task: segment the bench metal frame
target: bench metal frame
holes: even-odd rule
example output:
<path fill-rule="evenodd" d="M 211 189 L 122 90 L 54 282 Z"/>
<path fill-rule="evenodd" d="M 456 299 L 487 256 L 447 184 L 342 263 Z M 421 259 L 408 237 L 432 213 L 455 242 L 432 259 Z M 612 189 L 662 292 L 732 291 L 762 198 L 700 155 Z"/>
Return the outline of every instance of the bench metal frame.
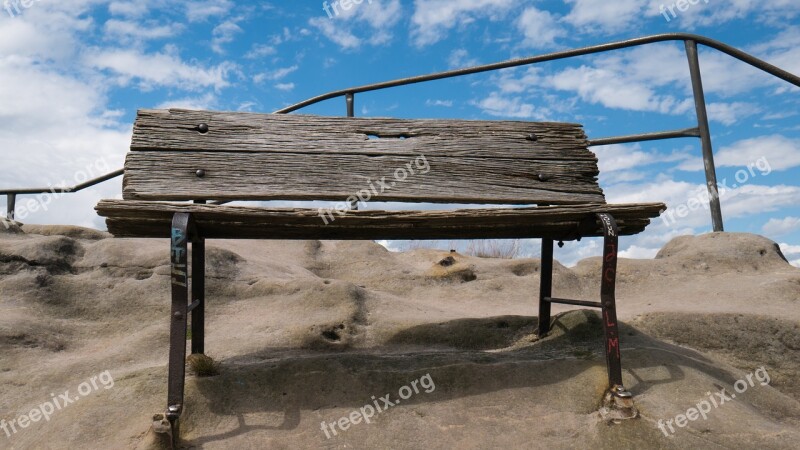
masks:
<path fill-rule="evenodd" d="M 204 354 L 205 316 L 205 240 L 198 233 L 191 215 L 187 213 L 176 213 L 173 220 L 171 231 L 170 259 L 171 263 L 171 288 L 170 343 L 168 373 L 168 401 L 166 416 L 172 427 L 173 440 L 178 436 L 178 419 L 183 411 L 186 356 L 186 342 L 188 323 L 187 317 L 191 314 L 191 354 Z M 192 264 L 188 266 L 189 242 L 191 242 Z M 190 279 L 189 270 L 191 270 L 191 291 L 189 287 Z"/>
<path fill-rule="evenodd" d="M 169 422 L 171 445 L 175 446 L 179 436 L 179 419 L 184 410 L 184 399 L 187 331 L 189 327 L 188 318 L 191 314 L 191 354 L 204 354 L 205 316 L 205 240 L 196 226 L 191 213 L 179 212 L 173 215 L 170 244 L 171 279 L 170 348 L 169 352 L 167 410 L 165 416 Z M 541 258 L 538 338 L 545 338 L 551 329 L 551 305 L 555 303 L 600 308 L 603 325 L 604 343 L 608 382 L 605 398 L 606 407 L 618 408 L 627 417 L 637 417 L 632 394 L 625 389 L 622 378 L 620 335 L 617 321 L 615 292 L 618 252 L 618 228 L 612 214 L 600 213 L 595 215 L 603 230 L 604 241 L 601 276 L 600 302 L 555 298 L 552 294 L 554 238 L 543 238 L 541 245 Z M 191 265 L 188 264 L 190 244 L 191 242 Z"/>
<path fill-rule="evenodd" d="M 596 215 L 603 227 L 604 239 L 601 276 L 601 302 L 596 302 L 581 300 L 565 299 L 552 297 L 552 283 L 554 251 L 554 241 L 550 239 L 542 239 L 541 248 L 541 262 L 539 308 L 539 324 L 538 335 L 541 339 L 549 333 L 551 325 L 551 305 L 554 303 L 597 308 L 601 309 L 605 342 L 605 350 L 609 383 L 608 388 L 612 395 L 624 401 L 624 407 L 633 407 L 627 400 L 632 398 L 631 394 L 625 389 L 622 381 L 620 343 L 616 312 L 616 302 L 615 291 L 618 251 L 618 231 L 616 222 L 610 214 L 602 213 Z"/>

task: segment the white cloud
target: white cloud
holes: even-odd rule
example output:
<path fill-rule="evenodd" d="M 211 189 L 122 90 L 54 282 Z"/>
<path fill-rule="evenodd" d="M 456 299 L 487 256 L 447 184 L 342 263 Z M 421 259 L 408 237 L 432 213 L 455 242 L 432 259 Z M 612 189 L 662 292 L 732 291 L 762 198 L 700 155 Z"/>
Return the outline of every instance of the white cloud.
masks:
<path fill-rule="evenodd" d="M 693 115 L 694 107 L 685 52 L 680 46 L 672 43 L 663 43 L 605 54 L 593 58 L 590 63 L 586 63 L 547 75 L 539 67 L 532 67 L 518 77 L 512 70 L 500 72 L 498 84 L 504 92 L 525 92 L 534 89 L 548 88 L 577 93 L 581 100 L 617 109 L 652 112 L 677 115 Z M 701 64 L 706 93 L 728 97 L 761 88 L 779 85 L 775 80 L 752 67 L 716 51 L 704 50 L 701 54 Z M 750 103 L 739 101 L 730 102 L 718 101 L 708 105 L 711 120 L 730 125 L 752 114 L 761 112 L 760 108 Z M 783 55 L 791 50 L 775 47 L 779 44 L 770 44 L 769 54 Z M 800 48 L 800 31 L 797 43 Z M 800 62 L 800 51 L 796 59 Z"/>
<path fill-rule="evenodd" d="M 224 53 L 223 45 L 228 44 L 234 41 L 236 35 L 243 32 L 242 28 L 237 25 L 237 19 L 230 20 L 227 20 L 216 26 L 212 32 L 213 37 L 212 40 L 212 49 L 215 53 L 222 54 Z"/>
<path fill-rule="evenodd" d="M 653 180 L 642 183 L 629 183 L 604 186 L 607 202 L 616 204 L 654 202 L 664 202 L 668 209 L 659 218 L 655 219 L 644 233 L 626 239 L 625 243 L 630 246 L 621 255 L 628 257 L 649 257 L 675 236 L 707 231 L 711 230 L 711 222 L 708 204 L 708 195 L 706 185 L 677 181 L 665 175 L 659 175 Z M 727 220 L 755 217 L 800 203 L 800 187 L 792 186 L 767 186 L 750 184 L 733 189 L 720 190 L 723 216 Z M 791 222 L 787 219 L 787 227 Z"/>
<path fill-rule="evenodd" d="M 133 49 L 86 47 L 92 36 L 111 38 L 119 45 L 138 45 L 144 40 L 166 38 L 180 32 L 180 28 L 167 29 L 164 24 L 144 20 L 149 2 L 106 2 L 113 19 L 96 24 L 89 9 L 100 5 L 98 0 L 66 0 L 58 2 L 41 2 L 14 20 L 0 20 L 0 115 L 0 148 L 14 156 L 5 160 L 0 171 L 0 187 L 56 186 L 69 185 L 121 168 L 129 145 L 132 125 L 128 120 L 120 122 L 122 116 L 128 116 L 132 112 L 108 107 L 108 96 L 114 84 L 138 83 L 142 88 L 169 87 L 179 91 L 194 91 L 211 88 L 222 88 L 228 84 L 227 74 L 235 67 L 229 63 L 208 67 L 183 61 L 167 48 L 162 53 L 148 54 Z M 120 194 L 121 180 L 117 178 L 84 191 L 59 197 L 42 210 L 25 216 L 26 223 L 63 223 L 97 227 L 104 226 L 92 208 L 100 198 L 114 198 Z M 35 196 L 22 195 L 17 198 L 20 214 Z"/>
<path fill-rule="evenodd" d="M 296 71 L 300 67 L 296 65 L 291 66 L 283 68 L 279 68 L 272 71 L 256 74 L 253 78 L 254 83 L 260 83 L 266 80 L 276 81 L 281 79 Z"/>
<path fill-rule="evenodd" d="M 759 174 L 766 175 L 773 170 L 785 170 L 800 166 L 800 140 L 787 138 L 781 135 L 769 135 L 740 140 L 715 152 L 714 160 L 717 167 L 753 167 L 752 174 Z M 703 169 L 702 161 L 696 158 L 684 162 L 677 167 L 682 170 L 695 171 Z"/>
<path fill-rule="evenodd" d="M 666 114 L 685 114 L 693 110 L 693 102 L 690 97 L 691 90 L 686 67 L 675 63 L 674 57 L 684 62 L 685 58 L 673 44 L 661 44 L 645 48 L 639 48 L 616 54 L 607 55 L 595 58 L 592 64 L 568 68 L 550 75 L 543 75 L 541 68 L 531 67 L 517 77 L 514 70 L 501 71 L 497 83 L 503 92 L 519 93 L 546 88 L 577 93 L 580 99 L 587 102 L 599 104 L 611 108 L 637 111 L 658 112 Z M 549 106 L 554 109 L 558 103 L 563 106 L 569 103 L 561 99 L 557 103 L 553 103 Z M 659 88 L 671 88 L 670 92 L 664 94 L 659 92 Z"/>
<path fill-rule="evenodd" d="M 453 106 L 453 101 L 451 100 L 435 100 L 427 99 L 425 103 L 427 107 L 428 106 L 451 107 Z"/>
<path fill-rule="evenodd" d="M 619 252 L 619 257 L 623 258 L 634 259 L 653 259 L 661 248 L 652 248 L 640 247 L 636 245 L 631 245 L 625 250 Z"/>
<path fill-rule="evenodd" d="M 126 20 L 110 19 L 104 25 L 106 37 L 114 40 L 120 43 L 127 43 L 167 38 L 179 33 L 183 26 L 176 24 L 165 25 L 145 24 Z"/>
<path fill-rule="evenodd" d="M 89 66 L 97 69 L 111 71 L 115 76 L 116 82 L 121 85 L 127 85 L 132 81 L 138 81 L 140 88 L 146 90 L 159 86 L 176 87 L 191 91 L 211 87 L 219 89 L 229 86 L 227 77 L 236 67 L 233 63 L 225 62 L 215 66 L 209 67 L 194 66 L 184 62 L 176 55 L 164 53 L 145 54 L 135 50 L 119 49 L 96 49 L 87 53 L 85 61 Z"/>
<path fill-rule="evenodd" d="M 628 169 L 637 168 L 661 162 L 670 162 L 679 161 L 684 159 L 688 156 L 683 153 L 676 153 L 665 155 L 655 152 L 646 152 L 642 150 L 640 143 L 635 144 L 623 145 L 618 144 L 592 147 L 592 151 L 598 156 L 598 163 L 601 174 L 608 172 L 621 171 Z"/>
<path fill-rule="evenodd" d="M 782 236 L 800 230 L 800 218 L 796 217 L 786 217 L 782 219 L 778 219 L 772 218 L 762 227 L 762 231 L 767 235 L 772 236 Z"/>
<path fill-rule="evenodd" d="M 566 0 L 567 4 L 573 5 L 569 14 L 565 17 L 566 21 L 588 32 L 600 30 L 611 33 L 616 33 L 628 30 L 632 22 L 642 17 L 644 7 L 646 2 L 639 0 L 617 0 L 613 1 L 603 0 Z"/>
<path fill-rule="evenodd" d="M 187 0 L 182 5 L 185 9 L 186 18 L 191 22 L 198 22 L 205 21 L 212 17 L 224 17 L 237 5 L 231 0 Z"/>
<path fill-rule="evenodd" d="M 800 89 L 720 52 L 709 49 L 703 49 L 700 55 L 704 86 L 708 93 L 716 93 L 722 96 L 732 96 L 766 87 L 775 88 L 774 94 L 780 94 L 790 90 L 797 92 Z M 770 63 L 795 74 L 800 73 L 800 31 L 795 26 L 778 33 L 772 40 L 744 49 L 750 53 Z M 800 3 L 796 3 L 796 8 L 800 10 Z"/>
<path fill-rule="evenodd" d="M 783 185 L 769 186 L 747 184 L 736 189 L 732 189 L 730 193 L 720 197 L 725 217 L 749 217 L 766 212 L 772 212 L 784 207 L 794 206 L 800 203 L 800 187 Z"/>
<path fill-rule="evenodd" d="M 137 0 L 139 1 L 113 1 L 109 3 L 109 13 L 113 15 L 135 18 L 141 17 L 147 14 L 148 10 L 148 1 Z"/>
<path fill-rule="evenodd" d="M 273 46 L 265 44 L 255 44 L 248 53 L 245 54 L 245 58 L 250 59 L 258 59 L 275 54 L 278 50 Z"/>
<path fill-rule="evenodd" d="M 513 69 L 506 69 L 500 71 L 496 81 L 498 86 L 503 93 L 521 93 L 535 89 L 543 85 L 545 81 L 541 75 L 542 69 L 539 67 L 532 66 L 525 69 L 523 75 L 517 78 L 515 75 L 516 71 Z"/>
<path fill-rule="evenodd" d="M 118 111 L 104 111 L 106 101 L 104 92 L 92 83 L 72 78 L 36 64 L 14 64 L 0 58 L 0 135 L 0 146 L 7 155 L 0 171 L 0 186 L 7 188 L 39 186 L 71 186 L 82 180 L 99 176 L 122 167 L 123 157 L 130 143 L 130 126 L 120 127 L 115 121 Z M 95 222 L 96 215 L 92 209 L 100 197 L 114 197 L 121 187 L 118 180 L 99 185 L 86 192 L 61 196 L 47 205 L 48 211 L 40 210 L 25 216 L 23 223 L 68 223 L 86 226 L 98 226 Z M 36 196 L 22 195 L 17 200 L 20 212 Z"/>
<path fill-rule="evenodd" d="M 690 110 L 693 104 L 689 99 L 680 100 L 671 95 L 660 95 L 647 83 L 627 75 L 624 67 L 619 70 L 582 66 L 578 68 L 569 68 L 558 74 L 551 77 L 550 82 L 556 89 L 575 92 L 586 102 L 598 104 L 611 108 L 638 111 L 649 111 L 665 113 L 684 113 Z"/>
<path fill-rule="evenodd" d="M 296 84 L 292 83 L 279 83 L 275 85 L 275 88 L 284 91 L 290 91 L 294 89 Z"/>
<path fill-rule="evenodd" d="M 606 190 L 607 198 L 614 203 L 627 203 L 659 201 L 666 203 L 668 208 L 660 220 L 673 227 L 706 227 L 710 226 L 708 199 L 708 193 L 705 185 L 682 182 L 666 179 L 642 185 L 614 185 Z M 720 199 L 724 219 L 730 219 L 755 216 L 762 213 L 771 212 L 800 203 L 800 187 L 780 185 L 772 186 L 746 184 L 736 188 L 728 187 L 720 190 Z"/>
<path fill-rule="evenodd" d="M 704 88 L 707 94 L 717 94 L 723 97 L 729 97 L 748 92 L 754 89 L 767 86 L 775 83 L 775 79 L 770 76 L 751 66 L 714 50 L 705 49 L 700 51 L 700 61 Z"/>
<path fill-rule="evenodd" d="M 541 120 L 546 120 L 547 109 L 538 110 L 531 104 L 525 103 L 518 97 L 510 98 L 501 96 L 497 93 L 491 93 L 488 97 L 474 104 L 480 108 L 483 112 L 492 116 L 503 117 L 528 119 L 535 118 Z"/>
<path fill-rule="evenodd" d="M 338 25 L 330 19 L 322 18 L 312 18 L 309 23 L 312 26 L 316 28 L 326 37 L 340 47 L 344 49 L 354 49 L 360 47 L 362 43 L 361 39 L 355 36 L 351 29 Z"/>
<path fill-rule="evenodd" d="M 9 59 L 23 59 L 27 61 L 48 60 L 66 64 L 70 62 L 80 45 L 77 36 L 81 33 L 89 31 L 92 25 L 92 20 L 64 14 L 60 11 L 51 12 L 46 8 L 39 8 L 46 5 L 36 5 L 37 8 L 25 11 L 25 15 L 9 20 L 5 17 L 0 22 L 0 58 Z M 6 15 L 5 11 L 0 10 L 0 14 Z"/>
<path fill-rule="evenodd" d="M 567 35 L 566 29 L 559 22 L 558 17 L 546 11 L 540 10 L 534 7 L 528 7 L 522 13 L 516 23 L 517 27 L 525 37 L 523 44 L 528 47 L 539 49 L 552 47 L 556 45 L 556 40 Z"/>
<path fill-rule="evenodd" d="M 470 58 L 467 50 L 462 48 L 453 50 L 448 57 L 448 65 L 450 69 L 463 68 L 478 65 L 478 60 L 474 58 Z"/>
<path fill-rule="evenodd" d="M 707 109 L 709 120 L 719 122 L 728 126 L 733 125 L 743 118 L 759 113 L 761 109 L 756 105 L 751 103 L 739 102 L 731 103 L 708 103 Z"/>
<path fill-rule="evenodd" d="M 168 100 L 157 105 L 156 108 L 161 109 L 166 109 L 175 108 L 197 110 L 211 110 L 217 103 L 217 99 L 215 95 L 210 92 L 199 97 L 187 97 L 179 99 Z"/>
<path fill-rule="evenodd" d="M 420 47 L 436 43 L 445 37 L 450 29 L 468 24 L 479 18 L 487 17 L 495 20 L 503 17 L 517 3 L 510 0 L 415 0 L 414 5 L 415 9 L 411 20 L 412 24 L 412 36 L 414 44 Z"/>
<path fill-rule="evenodd" d="M 601 239 L 595 238 L 584 238 L 580 242 L 572 241 L 564 242 L 564 247 L 555 249 L 554 257 L 558 261 L 566 266 L 571 267 L 581 260 L 591 257 L 601 256 L 603 251 L 602 243 Z"/>
<path fill-rule="evenodd" d="M 402 17 L 402 6 L 399 0 L 389 0 L 383 1 L 375 0 L 370 3 L 365 1 L 360 4 L 351 3 L 352 7 L 347 10 L 343 9 L 340 4 L 336 11 L 329 9 L 330 16 L 326 15 L 309 19 L 308 23 L 319 31 L 327 38 L 343 49 L 348 50 L 360 48 L 365 42 L 374 46 L 383 45 L 392 39 L 391 30 Z M 360 33 L 367 36 L 359 37 Z"/>
<path fill-rule="evenodd" d="M 783 69 L 795 74 L 800 73 L 800 30 L 796 27 L 789 27 L 777 35 L 771 41 L 755 46 L 752 50 L 757 55 L 769 62 Z M 771 81 L 779 86 L 777 93 L 782 93 L 789 89 L 797 93 L 799 88 L 789 85 L 782 81 L 778 81 L 773 78 L 769 81 Z M 800 12 L 800 3 L 794 3 L 795 10 Z"/>
<path fill-rule="evenodd" d="M 792 245 L 785 243 L 778 244 L 779 245 L 784 256 L 789 260 L 790 264 L 796 267 L 800 267 L 800 245 Z"/>
<path fill-rule="evenodd" d="M 746 18 L 753 21 L 775 25 L 788 24 L 800 14 L 800 5 L 794 0 L 771 0 L 767 1 L 747 0 L 729 0 L 722 4 L 715 2 L 702 2 L 698 5 L 691 6 L 685 11 L 680 12 L 676 9 L 677 18 L 683 26 L 692 28 L 698 26 L 712 26 Z M 655 6 L 663 3 L 654 1 L 652 8 L 648 8 L 647 15 L 651 16 L 660 15 L 659 11 Z M 662 2 L 668 5 L 673 2 Z"/>

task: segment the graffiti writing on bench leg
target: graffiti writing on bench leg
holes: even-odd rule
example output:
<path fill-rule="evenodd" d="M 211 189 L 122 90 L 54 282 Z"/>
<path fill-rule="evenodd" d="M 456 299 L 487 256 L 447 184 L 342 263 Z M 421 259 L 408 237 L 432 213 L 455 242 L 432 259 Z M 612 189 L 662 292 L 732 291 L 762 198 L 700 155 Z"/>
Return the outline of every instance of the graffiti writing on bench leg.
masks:
<path fill-rule="evenodd" d="M 173 228 L 172 231 L 171 259 L 172 267 L 172 284 L 184 287 L 187 287 L 187 263 L 186 246 L 187 238 L 184 232 L 178 228 Z"/>
<path fill-rule="evenodd" d="M 612 349 L 616 349 L 616 357 L 620 359 L 619 339 L 616 333 L 616 322 L 612 321 L 608 311 L 604 311 L 605 320 L 605 324 L 607 328 L 608 332 L 607 349 L 607 354 L 611 355 Z"/>
<path fill-rule="evenodd" d="M 616 236 L 616 231 L 615 233 L 614 227 L 610 218 L 607 214 L 600 214 L 601 221 L 602 221 L 607 230 L 607 232 L 608 236 L 612 237 Z"/>

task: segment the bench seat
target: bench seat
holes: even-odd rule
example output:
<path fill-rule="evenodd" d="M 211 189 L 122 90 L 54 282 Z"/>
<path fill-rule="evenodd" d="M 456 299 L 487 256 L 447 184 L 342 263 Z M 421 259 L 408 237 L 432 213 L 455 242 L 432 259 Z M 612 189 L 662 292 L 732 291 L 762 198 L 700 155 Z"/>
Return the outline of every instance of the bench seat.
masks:
<path fill-rule="evenodd" d="M 590 204 L 562 206 L 436 210 L 384 211 L 380 210 L 346 211 L 342 216 L 333 211 L 333 220 L 326 224 L 317 209 L 275 208 L 126 200 L 103 200 L 95 207 L 100 215 L 106 217 L 109 231 L 117 237 L 169 238 L 174 213 L 191 213 L 204 238 L 219 239 L 469 239 L 504 238 L 550 238 L 556 240 L 572 240 L 580 237 L 603 236 L 602 228 L 595 218 L 597 213 L 610 213 L 616 220 L 620 235 L 632 235 L 640 232 L 667 207 L 661 203 L 631 204 Z"/>

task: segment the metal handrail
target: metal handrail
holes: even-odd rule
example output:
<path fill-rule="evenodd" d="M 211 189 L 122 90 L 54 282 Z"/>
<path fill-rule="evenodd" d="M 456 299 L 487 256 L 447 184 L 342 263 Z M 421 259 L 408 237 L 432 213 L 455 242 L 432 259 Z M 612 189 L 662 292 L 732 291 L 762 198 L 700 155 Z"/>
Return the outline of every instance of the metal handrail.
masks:
<path fill-rule="evenodd" d="M 120 169 L 115 171 L 88 181 L 79 184 L 72 187 L 28 188 L 4 190 L 0 190 L 0 195 L 7 195 L 7 219 L 15 220 L 16 200 L 17 195 L 25 194 L 66 193 L 74 193 L 117 177 L 124 174 L 124 169 Z"/>
<path fill-rule="evenodd" d="M 795 85 L 800 87 L 800 77 L 766 62 L 724 43 L 703 36 L 686 33 L 665 33 L 586 47 L 525 58 L 514 59 L 501 62 L 394 80 L 334 91 L 314 97 L 276 111 L 275 113 L 289 113 L 323 101 L 343 96 L 424 82 L 468 75 L 575 57 L 668 41 L 693 41 L 718 50 Z"/>
<path fill-rule="evenodd" d="M 345 97 L 347 117 L 354 117 L 355 94 L 432 81 L 582 56 L 669 41 L 683 41 L 688 59 L 698 122 L 698 126 L 693 128 L 594 139 L 589 141 L 589 146 L 595 146 L 691 137 L 700 138 L 702 147 L 707 187 L 709 194 L 711 218 L 714 231 L 724 231 L 723 222 L 717 187 L 716 172 L 698 54 L 697 44 L 701 44 L 724 53 L 793 85 L 800 87 L 800 77 L 729 45 L 703 36 L 686 33 L 665 33 L 524 58 L 515 59 L 489 64 L 393 80 L 334 91 L 311 98 L 275 111 L 274 114 L 286 114 L 334 98 Z M 8 218 L 14 220 L 16 196 L 20 194 L 38 194 L 50 192 L 76 192 L 121 175 L 125 172 L 121 169 L 71 188 L 23 189 L 0 190 L 0 194 L 8 197 Z"/>

